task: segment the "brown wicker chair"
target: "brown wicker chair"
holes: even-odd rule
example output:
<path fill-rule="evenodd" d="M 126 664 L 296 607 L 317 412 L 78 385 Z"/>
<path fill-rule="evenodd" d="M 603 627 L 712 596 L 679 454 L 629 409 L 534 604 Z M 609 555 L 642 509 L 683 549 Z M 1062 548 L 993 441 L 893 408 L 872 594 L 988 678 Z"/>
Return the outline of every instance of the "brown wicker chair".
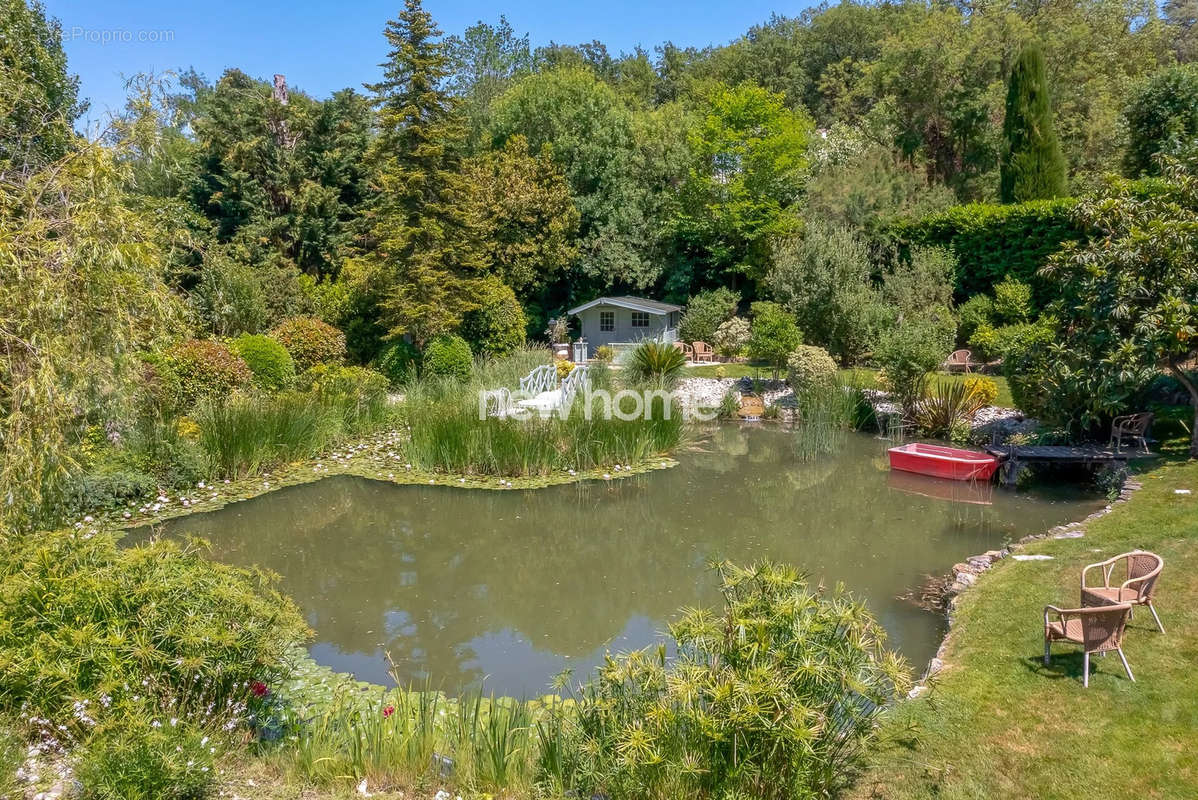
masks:
<path fill-rule="evenodd" d="M 1082 605 L 1092 605 L 1100 602 L 1147 606 L 1153 616 L 1160 633 L 1166 632 L 1152 603 L 1158 579 L 1164 565 L 1163 558 L 1153 553 L 1139 550 L 1121 554 L 1104 561 L 1086 566 L 1082 571 L 1081 584 Z M 1097 569 L 1101 570 L 1102 584 L 1087 585 L 1087 573 Z M 1126 576 L 1121 583 L 1113 585 L 1111 580 Z M 1117 574 L 1116 569 L 1122 563 L 1123 569 Z"/>
<path fill-rule="evenodd" d="M 1044 663 L 1050 665 L 1051 643 L 1055 641 L 1064 641 L 1080 645 L 1083 649 L 1083 686 L 1088 687 L 1090 653 L 1104 654 L 1112 649 L 1118 653 L 1129 679 L 1134 682 L 1134 677 L 1121 648 L 1122 635 L 1132 607 L 1126 603 L 1097 605 L 1075 609 L 1061 609 L 1051 605 L 1044 607 L 1044 634 L 1045 638 Z M 1056 621 L 1049 619 L 1053 615 L 1057 616 Z"/>
<path fill-rule="evenodd" d="M 707 343 L 700 341 L 693 342 L 694 357 L 697 362 L 701 362 L 706 361 L 710 362 L 714 361 L 714 351 Z"/>
<path fill-rule="evenodd" d="M 972 359 L 972 354 L 970 350 L 966 349 L 959 349 L 951 353 L 942 364 L 942 368 L 950 372 L 956 369 L 960 369 L 966 373 L 971 372 L 972 368 L 975 364 Z"/>
<path fill-rule="evenodd" d="M 1125 445 L 1146 454 L 1150 452 L 1148 445 L 1148 434 L 1154 419 L 1154 414 L 1150 412 L 1142 412 L 1134 414 L 1116 417 L 1112 422 L 1112 430 L 1110 442 L 1110 447 L 1119 453 Z"/>

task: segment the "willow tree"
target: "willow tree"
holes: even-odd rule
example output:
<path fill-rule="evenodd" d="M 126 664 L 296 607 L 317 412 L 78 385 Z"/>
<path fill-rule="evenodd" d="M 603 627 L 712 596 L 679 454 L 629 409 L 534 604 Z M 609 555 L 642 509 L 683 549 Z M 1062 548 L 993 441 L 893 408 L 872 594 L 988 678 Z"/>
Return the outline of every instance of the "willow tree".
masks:
<path fill-rule="evenodd" d="M 162 281 L 161 241 L 169 238 L 148 216 L 129 209 L 121 189 L 126 178 L 110 150 L 88 145 L 31 174 L 7 174 L 0 182 L 0 530 L 21 530 L 53 519 L 62 487 L 73 470 L 75 446 L 86 426 L 98 425 L 118 436 L 120 412 L 136 363 L 135 352 L 166 333 L 177 307 Z"/>
<path fill-rule="evenodd" d="M 1051 198 L 1065 194 L 1066 166 L 1054 128 L 1043 53 L 1038 44 L 1030 43 L 1023 48 L 1010 74 L 1003 129 L 1003 148 L 1001 162 L 1000 195 L 1002 202 L 1008 203 Z"/>

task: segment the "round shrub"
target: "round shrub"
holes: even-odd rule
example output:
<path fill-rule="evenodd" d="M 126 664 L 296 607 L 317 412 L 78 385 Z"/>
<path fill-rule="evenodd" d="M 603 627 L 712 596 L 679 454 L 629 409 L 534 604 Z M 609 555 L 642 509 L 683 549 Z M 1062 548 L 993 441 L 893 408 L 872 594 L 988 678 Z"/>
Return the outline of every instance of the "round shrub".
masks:
<path fill-rule="evenodd" d="M 201 398 L 224 396 L 250 383 L 253 379 L 253 374 L 244 360 L 222 343 L 211 340 L 187 340 L 175 345 L 167 351 L 160 363 L 174 374 L 168 382 L 177 387 L 178 407 L 191 407 Z"/>
<path fill-rule="evenodd" d="M 996 318 L 1002 322 L 1014 324 L 1026 322 L 1032 316 L 1032 291 L 1029 285 L 1011 277 L 1007 276 L 1004 280 L 994 285 L 994 310 Z"/>
<path fill-rule="evenodd" d="M 473 356 L 469 344 L 458 335 L 443 335 L 435 338 L 428 343 L 423 354 L 422 367 L 425 375 L 454 377 L 465 380 L 470 376 L 473 366 Z"/>
<path fill-rule="evenodd" d="M 524 344 L 527 322 L 524 312 L 511 287 L 499 281 L 492 280 L 485 282 L 479 296 L 479 308 L 464 314 L 461 325 L 461 334 L 471 346 L 474 352 L 498 356 L 505 356 Z"/>
<path fill-rule="evenodd" d="M 319 319 L 302 317 L 285 320 L 273 329 L 269 335 L 283 346 L 292 357 L 297 371 L 302 372 L 318 364 L 334 364 L 342 362 L 346 355 L 346 339 L 344 333 Z"/>
<path fill-rule="evenodd" d="M 253 374 L 256 382 L 264 388 L 273 391 L 284 389 L 293 384 L 296 374 L 294 360 L 285 348 L 276 340 L 264 335 L 254 334 L 244 334 L 231 341 L 231 349 L 243 359 Z"/>
<path fill-rule="evenodd" d="M 808 345 L 800 345 L 788 358 L 787 363 L 788 371 L 787 380 L 792 389 L 799 391 L 817 384 L 830 382 L 837 376 L 837 365 L 827 351 L 820 347 Z"/>
<path fill-rule="evenodd" d="M 605 364 L 610 364 L 614 358 L 614 351 L 612 347 L 608 345 L 601 345 L 596 350 L 594 356 L 595 360 Z"/>
<path fill-rule="evenodd" d="M 340 398 L 351 398 L 366 402 L 385 399 L 390 385 L 388 379 L 381 373 L 365 367 L 318 365 L 303 375 L 307 388 L 323 400 L 332 400 Z"/>
<path fill-rule="evenodd" d="M 979 406 L 983 407 L 993 405 L 998 395 L 998 387 L 995 381 L 988 377 L 980 375 L 970 375 L 965 380 L 966 389 L 971 398 L 975 399 Z"/>
<path fill-rule="evenodd" d="M 391 385 L 396 386 L 405 383 L 420 367 L 420 353 L 410 342 L 400 340 L 392 343 L 383 350 L 378 357 L 375 364 L 377 371 L 387 378 Z"/>
<path fill-rule="evenodd" d="M 957 341 L 961 343 L 967 343 L 977 330 L 983 326 L 992 324 L 995 316 L 994 301 L 988 295 L 978 294 L 970 298 L 958 307 L 958 322 Z"/>
<path fill-rule="evenodd" d="M 716 350 L 722 357 L 731 358 L 741 355 L 749 341 L 750 335 L 750 325 L 746 319 L 739 317 L 734 317 L 720 324 L 713 336 L 713 343 Z"/>

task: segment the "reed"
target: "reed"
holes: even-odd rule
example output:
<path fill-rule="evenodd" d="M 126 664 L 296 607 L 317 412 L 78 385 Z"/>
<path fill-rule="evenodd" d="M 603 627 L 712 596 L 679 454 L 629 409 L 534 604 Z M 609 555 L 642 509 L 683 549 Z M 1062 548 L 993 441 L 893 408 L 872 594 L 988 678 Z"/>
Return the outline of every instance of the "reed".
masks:
<path fill-rule="evenodd" d="M 200 445 L 219 473 L 229 478 L 253 474 L 273 464 L 309 457 L 319 453 L 341 432 L 343 424 L 339 409 L 310 395 L 295 393 L 285 393 L 273 397 L 248 395 L 203 402 L 196 411 Z"/>
<path fill-rule="evenodd" d="M 822 454 L 833 452 L 842 445 L 847 432 L 856 428 L 863 416 L 862 404 L 868 405 L 858 387 L 850 383 L 831 381 L 813 383 L 796 394 L 797 410 L 797 421 L 795 442 L 797 455 L 803 460 L 811 460 Z"/>

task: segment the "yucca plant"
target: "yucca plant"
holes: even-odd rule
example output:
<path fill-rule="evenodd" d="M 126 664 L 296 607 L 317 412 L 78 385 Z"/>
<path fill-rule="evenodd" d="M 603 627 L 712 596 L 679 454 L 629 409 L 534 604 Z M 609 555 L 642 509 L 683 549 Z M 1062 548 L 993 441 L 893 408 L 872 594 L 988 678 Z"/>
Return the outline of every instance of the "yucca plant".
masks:
<path fill-rule="evenodd" d="M 916 424 L 924 435 L 938 437 L 950 437 L 979 410 L 987 404 L 987 397 L 975 384 L 959 381 L 935 381 L 913 409 Z"/>
<path fill-rule="evenodd" d="M 655 383 L 670 389 L 676 382 L 686 362 L 683 352 L 672 344 L 649 340 L 641 343 L 634 348 L 625 365 L 626 374 L 633 383 Z"/>

